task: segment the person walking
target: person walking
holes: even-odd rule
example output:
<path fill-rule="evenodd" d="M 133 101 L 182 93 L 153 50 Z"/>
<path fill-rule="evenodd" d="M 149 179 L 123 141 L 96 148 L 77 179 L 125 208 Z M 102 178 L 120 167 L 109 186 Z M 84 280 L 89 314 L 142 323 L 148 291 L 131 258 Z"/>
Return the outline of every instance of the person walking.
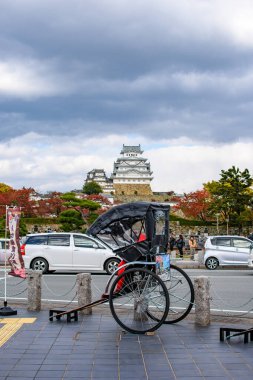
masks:
<path fill-rule="evenodd" d="M 194 236 L 191 236 L 188 242 L 189 244 L 190 252 L 190 256 L 191 260 L 194 260 L 194 256 L 196 252 L 197 245 L 196 238 L 195 240 Z"/>
<path fill-rule="evenodd" d="M 176 246 L 179 252 L 180 258 L 183 258 L 183 252 L 185 244 L 185 242 L 182 234 L 180 234 L 178 239 L 176 241 Z"/>
<path fill-rule="evenodd" d="M 169 246 L 170 252 L 172 252 L 174 248 L 174 247 L 176 244 L 176 240 L 173 234 L 171 234 L 170 237 L 169 242 Z"/>

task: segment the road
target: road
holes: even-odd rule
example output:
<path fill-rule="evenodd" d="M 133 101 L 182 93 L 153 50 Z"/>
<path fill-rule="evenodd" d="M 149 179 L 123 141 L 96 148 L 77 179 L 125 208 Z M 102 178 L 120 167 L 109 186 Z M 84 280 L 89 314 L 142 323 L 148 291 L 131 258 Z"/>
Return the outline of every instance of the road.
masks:
<path fill-rule="evenodd" d="M 192 280 L 197 276 L 209 276 L 211 287 L 211 308 L 213 311 L 220 310 L 230 313 L 232 310 L 234 314 L 242 314 L 247 311 L 253 310 L 253 270 L 242 269 L 242 270 L 235 269 L 231 270 L 225 269 L 219 269 L 215 271 L 211 271 L 204 269 L 187 269 L 186 271 Z M 59 302 L 69 303 L 75 299 L 76 291 L 76 274 L 56 273 L 43 276 L 42 283 L 42 299 L 52 301 L 56 304 Z M 27 296 L 26 287 L 26 280 L 9 276 L 7 278 L 7 298 L 12 299 L 21 299 L 25 300 Z M 93 300 L 99 299 L 104 290 L 109 277 L 108 275 L 103 273 L 99 274 L 92 274 L 92 296 Z M 0 271 L 0 293 L 1 299 L 4 295 L 4 273 Z M 253 311 L 251 315 L 253 318 Z"/>

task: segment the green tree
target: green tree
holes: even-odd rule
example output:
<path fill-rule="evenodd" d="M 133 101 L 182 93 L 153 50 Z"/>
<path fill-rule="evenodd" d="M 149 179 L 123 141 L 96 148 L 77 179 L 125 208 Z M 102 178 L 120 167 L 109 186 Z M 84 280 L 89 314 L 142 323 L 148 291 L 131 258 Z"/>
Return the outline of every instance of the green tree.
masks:
<path fill-rule="evenodd" d="M 75 231 L 79 231 L 81 230 L 83 225 L 84 225 L 84 221 L 80 212 L 76 210 L 72 209 L 73 210 L 66 210 L 60 213 L 59 218 L 59 220 L 61 224 L 61 229 L 66 232 Z"/>
<path fill-rule="evenodd" d="M 101 208 L 100 204 L 94 201 L 86 199 L 81 199 L 76 197 L 75 193 L 67 193 L 60 196 L 63 201 L 63 206 L 69 210 L 63 211 L 60 215 L 60 221 L 62 224 L 62 229 L 65 231 L 80 230 L 82 229 L 82 225 L 86 224 L 90 224 L 90 214 L 96 213 Z M 78 213 L 78 219 L 83 222 L 79 225 L 75 223 L 78 223 L 72 218 L 77 218 Z M 69 223 L 67 222 L 69 217 Z"/>
<path fill-rule="evenodd" d="M 83 193 L 90 195 L 93 194 L 97 194 L 102 193 L 102 189 L 100 185 L 96 182 L 94 181 L 90 181 L 92 182 L 86 182 L 88 183 L 84 184 L 83 189 Z"/>
<path fill-rule="evenodd" d="M 94 201 L 87 199 L 83 199 L 77 198 L 75 194 L 73 193 L 66 193 L 61 196 L 61 198 L 64 202 L 63 205 L 68 208 L 74 208 L 78 210 L 87 209 L 93 211 L 94 211 L 100 208 L 101 207 L 100 204 Z"/>
<path fill-rule="evenodd" d="M 253 192 L 251 187 L 253 180 L 247 168 L 243 171 L 242 171 L 234 166 L 227 170 L 222 170 L 220 175 L 221 177 L 219 181 L 213 181 L 204 185 L 211 195 L 212 199 L 210 204 L 210 208 L 213 214 L 218 214 L 222 217 L 224 221 L 227 220 L 231 221 L 237 224 L 240 232 L 245 219 L 244 216 L 247 209 L 252 207 Z"/>

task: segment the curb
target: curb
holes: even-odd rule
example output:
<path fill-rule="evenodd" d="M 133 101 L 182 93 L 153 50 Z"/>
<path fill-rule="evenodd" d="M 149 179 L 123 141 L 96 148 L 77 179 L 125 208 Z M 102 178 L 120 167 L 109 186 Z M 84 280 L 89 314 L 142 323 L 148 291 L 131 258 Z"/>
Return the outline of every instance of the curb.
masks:
<path fill-rule="evenodd" d="M 206 269 L 205 265 L 201 263 L 193 261 L 181 260 L 173 259 L 172 258 L 171 263 L 183 269 Z"/>

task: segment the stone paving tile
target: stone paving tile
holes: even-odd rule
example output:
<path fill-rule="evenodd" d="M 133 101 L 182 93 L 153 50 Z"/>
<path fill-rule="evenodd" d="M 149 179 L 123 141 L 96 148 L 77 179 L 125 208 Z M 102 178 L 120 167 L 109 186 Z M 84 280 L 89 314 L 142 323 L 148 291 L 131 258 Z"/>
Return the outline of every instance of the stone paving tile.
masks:
<path fill-rule="evenodd" d="M 19 379 L 20 378 L 25 378 L 29 379 L 32 378 L 32 379 L 36 376 L 37 372 L 37 370 L 27 370 L 23 371 L 17 370 L 12 370 L 8 372 L 8 378 L 10 377 L 14 377 Z"/>
<path fill-rule="evenodd" d="M 92 377 L 89 374 L 87 377 L 83 375 L 79 375 L 81 376 L 65 376 L 59 380 L 65 379 L 64 380 L 80 379 L 85 380 L 95 380 L 90 378 Z M 49 379 L 44 379 L 40 378 L 40 380 L 47 380 Z"/>
<path fill-rule="evenodd" d="M 24 364 L 22 361 L 20 362 L 14 366 L 13 365 L 13 370 L 16 370 L 24 372 L 32 370 L 35 371 L 39 370 L 39 369 L 41 365 L 42 364 Z"/>
<path fill-rule="evenodd" d="M 226 375 L 222 376 L 221 375 L 215 376 L 208 376 L 210 375 L 204 377 L 205 380 L 231 380 L 231 377 Z"/>
<path fill-rule="evenodd" d="M 136 374 L 138 375 L 132 375 L 128 373 L 123 373 L 121 374 L 120 375 L 120 380 L 132 379 L 135 380 L 148 380 L 148 377 L 145 375 Z"/>
<path fill-rule="evenodd" d="M 45 377 L 49 378 L 47 379 L 52 379 L 59 378 L 63 377 L 65 371 L 63 370 L 54 370 L 56 371 L 48 370 L 39 370 L 36 374 L 36 378 Z"/>
<path fill-rule="evenodd" d="M 67 366 L 67 364 L 63 363 L 61 364 L 42 364 L 39 369 L 41 370 L 48 371 L 56 371 L 58 370 L 65 371 L 65 370 Z"/>
<path fill-rule="evenodd" d="M 74 370 L 67 370 L 64 374 L 64 378 L 67 377 L 71 378 L 71 377 L 75 378 L 78 377 L 87 376 L 85 377 L 91 376 L 91 370 L 81 370 L 78 369 Z"/>
<path fill-rule="evenodd" d="M 41 380 L 46 379 L 56 380 L 60 379 L 119 380 L 135 379 L 142 380 L 172 380 L 210 379 L 214 380 L 227 379 L 241 380 L 253 378 L 253 343 L 244 344 L 242 339 L 226 342 L 219 342 L 219 328 L 221 324 L 214 323 L 206 328 L 199 328 L 191 321 L 183 321 L 176 325 L 164 325 L 152 336 L 138 335 L 122 332 L 111 316 L 95 314 L 80 318 L 79 322 L 69 324 L 65 321 L 53 322 L 48 322 L 48 311 L 33 314 L 39 319 L 32 325 L 23 325 L 19 332 L 0 349 L 0 378 L 8 380 L 14 379 L 19 380 L 32 378 Z M 28 313 L 23 310 L 22 315 L 27 318 Z"/>
<path fill-rule="evenodd" d="M 7 377 L 0 378 L 0 379 L 9 380 L 15 380 L 18 378 L 16 376 L 12 377 L 14 376 L 9 376 L 6 378 Z M 27 380 L 27 377 L 19 377 L 18 380 Z"/>

